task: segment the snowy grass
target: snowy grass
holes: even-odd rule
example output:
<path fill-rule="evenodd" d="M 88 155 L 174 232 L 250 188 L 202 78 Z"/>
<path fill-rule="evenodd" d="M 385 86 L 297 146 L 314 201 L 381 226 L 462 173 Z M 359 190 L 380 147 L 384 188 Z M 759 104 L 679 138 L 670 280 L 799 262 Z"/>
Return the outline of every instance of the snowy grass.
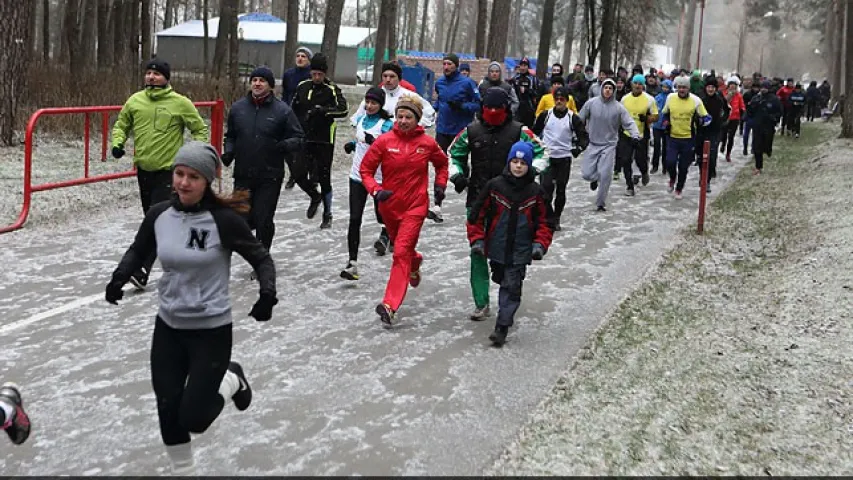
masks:
<path fill-rule="evenodd" d="M 711 205 L 704 236 L 695 235 L 693 225 L 683 232 L 683 239 L 618 308 L 581 351 L 573 365 L 533 415 L 517 441 L 501 456 L 488 474 L 509 475 L 823 475 L 853 472 L 853 414 L 850 393 L 853 366 L 847 353 L 853 337 L 849 320 L 853 283 L 853 264 L 848 243 L 853 233 L 853 217 L 846 203 L 853 185 L 848 169 L 853 157 L 852 143 L 836 140 L 837 126 L 807 123 L 802 139 L 777 138 L 774 158 L 766 161 L 765 174 L 754 178 L 749 167 L 743 170 L 733 185 Z"/>

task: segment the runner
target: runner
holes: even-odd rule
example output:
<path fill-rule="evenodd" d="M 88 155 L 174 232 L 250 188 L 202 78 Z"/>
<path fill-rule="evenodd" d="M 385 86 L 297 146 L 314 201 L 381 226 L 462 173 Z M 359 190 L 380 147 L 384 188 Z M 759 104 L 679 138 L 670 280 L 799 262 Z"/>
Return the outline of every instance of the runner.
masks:
<path fill-rule="evenodd" d="M 754 176 L 763 173 L 763 155 L 772 156 L 772 150 L 775 133 L 775 127 L 783 115 L 783 109 L 779 98 L 770 92 L 771 85 L 770 81 L 763 81 L 758 95 L 753 97 L 747 107 L 748 113 L 753 120 L 753 148 L 755 159 Z"/>
<path fill-rule="evenodd" d="M 588 136 L 583 123 L 576 113 L 572 112 L 568 105 L 571 97 L 565 87 L 556 88 L 554 95 L 555 107 L 541 113 L 537 118 L 533 130 L 534 134 L 543 140 L 549 154 L 549 168 L 542 176 L 542 186 L 545 193 L 546 204 L 550 207 L 553 199 L 552 216 L 548 221 L 553 230 L 561 231 L 560 218 L 566 202 L 566 188 L 571 171 L 572 157 L 577 158 L 588 145 Z M 553 194 L 556 186 L 556 198 Z"/>
<path fill-rule="evenodd" d="M 311 169 L 310 179 L 312 188 L 307 192 L 311 200 L 306 216 L 310 219 L 315 216 L 320 200 L 323 205 L 323 216 L 320 228 L 325 229 L 331 228 L 332 216 L 332 196 L 331 167 L 333 162 L 336 127 L 335 119 L 345 117 L 348 113 L 347 102 L 339 87 L 326 76 L 328 67 L 325 55 L 317 52 L 311 59 L 311 79 L 300 82 L 293 100 L 292 107 L 300 121 L 306 136 L 306 144 L 304 154 L 306 165 L 310 165 Z M 318 183 L 320 187 L 319 197 L 314 185 Z M 297 182 L 306 175 L 300 172 Z"/>
<path fill-rule="evenodd" d="M 364 187 L 379 203 L 378 208 L 394 246 L 393 262 L 383 301 L 375 309 L 382 323 L 389 329 L 396 321 L 396 314 L 404 299 L 408 286 L 417 287 L 421 281 L 420 267 L 424 257 L 416 251 L 420 231 L 427 214 L 429 199 L 426 189 L 429 178 L 428 163 L 432 164 L 435 171 L 434 196 L 437 200 L 443 199 L 448 177 L 448 165 L 447 158 L 436 141 L 425 133 L 423 127 L 418 125 L 422 115 L 422 106 L 416 98 L 404 97 L 397 102 L 396 121 L 391 133 L 380 136 L 366 152 L 359 170 Z M 380 185 L 375 176 L 380 166 L 382 170 L 382 184 Z"/>
<path fill-rule="evenodd" d="M 748 149 L 753 122 L 750 116 L 749 109 L 748 107 L 753 97 L 759 94 L 761 86 L 761 81 L 753 81 L 748 92 L 743 94 L 744 105 L 747 107 L 744 115 L 743 144 L 743 156 L 747 156 L 749 153 Z"/>
<path fill-rule="evenodd" d="M 741 120 L 743 117 L 746 109 L 743 97 L 739 91 L 739 86 L 740 80 L 735 76 L 731 76 L 727 82 L 727 89 L 725 93 L 725 97 L 730 107 L 729 122 L 723 134 L 719 152 L 726 154 L 726 161 L 731 163 L 731 152 L 733 148 L 736 133 L 742 124 Z"/>
<path fill-rule="evenodd" d="M 252 401 L 252 391 L 240 364 L 232 361 L 232 310 L 228 287 L 231 270 L 231 255 L 234 250 L 252 265 L 260 283 L 260 297 L 248 314 L 258 321 L 268 321 L 277 302 L 275 266 L 268 252 L 253 235 L 237 210 L 246 210 L 245 202 L 241 198 L 224 199 L 216 196 L 210 185 L 221 167 L 217 153 L 212 146 L 201 142 L 189 142 L 178 151 L 174 162 L 173 183 L 176 193 L 171 200 L 155 204 L 148 212 L 132 244 L 122 258 L 106 288 L 105 299 L 115 305 L 123 296 L 122 287 L 150 253 L 158 251 L 165 272 L 158 282 L 159 306 L 155 321 L 151 351 L 151 371 L 162 440 L 167 447 L 167 451 L 176 470 L 192 469 L 191 433 L 203 433 L 219 415 L 227 400 L 232 400 L 239 411 L 246 410 Z"/>
<path fill-rule="evenodd" d="M 500 63 L 494 61 L 489 64 L 487 76 L 481 81 L 478 87 L 481 100 L 484 97 L 487 90 L 492 87 L 498 87 L 506 91 L 510 98 L 510 107 L 513 117 L 517 111 L 519 102 L 514 89 L 510 84 L 502 79 L 502 67 Z"/>
<path fill-rule="evenodd" d="M 365 95 L 365 113 L 356 119 L 356 139 L 344 144 L 345 153 L 354 153 L 349 183 L 349 204 L 350 216 L 347 237 L 349 260 L 345 268 L 341 271 L 340 276 L 348 280 L 359 280 L 357 264 L 361 225 L 364 209 L 368 196 L 368 192 L 362 182 L 360 171 L 362 161 L 369 147 L 374 143 L 376 138 L 392 129 L 394 123 L 384 107 L 386 101 L 385 90 L 377 87 L 371 87 Z M 386 228 L 383 223 L 377 203 L 374 199 L 374 209 L 377 222 L 383 225 L 379 237 L 374 245 L 377 255 L 384 256 L 389 247 L 390 239 Z M 381 170 L 377 170 L 374 176 L 376 183 L 381 184 Z"/>
<path fill-rule="evenodd" d="M 806 90 L 806 120 L 812 123 L 817 115 L 818 119 L 821 116 L 820 111 L 820 94 L 817 86 L 817 82 L 812 80 Z"/>
<path fill-rule="evenodd" d="M 415 92 L 403 86 L 402 81 L 402 69 L 399 64 L 392 62 L 382 64 L 382 80 L 381 87 L 384 92 L 384 104 L 383 108 L 388 114 L 389 118 L 393 119 L 397 101 L 403 96 L 408 96 L 416 98 L 420 101 L 424 109 L 424 114 L 419 124 L 425 128 L 429 128 L 434 125 L 435 117 L 435 111 L 430 104 Z M 354 128 L 357 124 L 357 119 L 365 115 L 366 98 L 360 103 L 358 108 L 351 118 L 351 123 Z"/>
<path fill-rule="evenodd" d="M 310 61 L 313 54 L 307 47 L 302 46 L 296 49 L 295 58 L 295 66 L 288 69 L 282 74 L 282 85 L 281 100 L 290 105 L 295 94 L 297 86 L 304 80 L 310 79 L 311 75 L 310 70 Z M 293 174 L 293 166 L 294 158 L 288 155 L 285 159 L 288 169 L 291 173 L 285 185 L 285 189 L 289 190 L 293 188 L 297 180 Z"/>
<path fill-rule="evenodd" d="M 514 117 L 525 126 L 531 127 L 535 120 L 535 114 L 538 103 L 539 80 L 529 72 L 529 60 L 526 56 L 519 60 L 519 72 L 510 82 L 516 92 L 519 102 L 519 107 Z"/>
<path fill-rule="evenodd" d="M 459 65 L 458 55 L 451 53 L 444 56 L 443 64 L 443 76 L 437 79 L 435 84 L 436 100 L 433 106 L 438 115 L 435 139 L 446 154 L 455 137 L 470 123 L 480 108 L 480 95 L 479 90 L 469 78 L 461 76 L 457 70 Z M 437 223 L 443 222 L 443 217 L 441 213 L 441 200 L 435 200 L 435 205 L 428 213 L 428 218 Z"/>
<path fill-rule="evenodd" d="M 775 92 L 781 103 L 783 110 L 781 121 L 780 135 L 788 134 L 789 136 L 792 134 L 791 129 L 792 120 L 791 115 L 791 104 L 789 98 L 794 89 L 794 82 L 793 78 L 788 78 L 783 86 L 781 87 Z"/>
<path fill-rule="evenodd" d="M 555 102 L 553 94 L 554 91 L 559 88 L 565 87 L 565 82 L 562 77 L 552 77 L 551 84 L 553 87 L 549 92 L 541 97 L 535 113 L 537 119 L 543 111 L 544 112 L 551 109 L 555 106 Z M 575 113 L 577 113 L 577 107 L 574 98 L 569 94 L 567 107 Z M 565 93 L 568 93 L 567 89 Z"/>
<path fill-rule="evenodd" d="M 274 218 L 283 182 L 285 158 L 303 149 L 304 133 L 296 116 L 288 104 L 276 98 L 273 92 L 275 81 L 271 70 L 266 67 L 258 67 L 250 75 L 251 88 L 248 94 L 235 102 L 229 112 L 222 163 L 227 167 L 234 161 L 234 191 L 245 191 L 250 201 L 248 220 L 250 227 L 256 231 L 257 238 L 266 249 L 270 251 L 275 231 Z M 311 188 L 303 176 L 300 187 L 304 189 Z"/>
<path fill-rule="evenodd" d="M 710 143 L 707 184 L 707 192 L 711 193 L 711 180 L 715 178 L 719 144 L 721 136 L 730 115 L 730 108 L 728 103 L 721 93 L 717 91 L 718 79 L 709 75 L 706 79 L 705 90 L 700 97 L 706 110 L 711 118 L 711 122 L 698 129 L 696 136 L 696 161 L 701 171 L 702 165 L 703 145 L 706 140 Z"/>
<path fill-rule="evenodd" d="M 112 154 L 117 160 L 125 155 L 125 143 L 132 129 L 134 138 L 134 159 L 142 209 L 145 214 L 152 205 L 169 199 L 172 191 L 172 163 L 176 153 L 183 143 L 185 130 L 189 130 L 194 140 L 208 141 L 208 128 L 195 107 L 188 98 L 175 92 L 169 83 L 171 73 L 169 64 L 160 58 L 153 58 L 144 64 L 144 89 L 131 96 L 122 107 L 112 131 Z M 151 270 L 156 259 L 156 252 L 153 253 L 140 264 L 138 270 L 131 273 L 130 282 L 138 289 L 145 290 Z"/>
<path fill-rule="evenodd" d="M 602 82 L 601 95 L 588 100 L 578 115 L 585 122 L 589 136 L 589 146 L 584 156 L 582 164 L 582 175 L 583 179 L 590 182 L 590 190 L 598 190 L 596 201 L 597 211 L 606 212 L 606 201 L 611 181 L 611 173 L 615 169 L 616 148 L 620 135 L 621 129 L 629 130 L 635 147 L 642 140 L 637 126 L 624 106 L 615 100 L 616 81 L 609 78 Z"/>
<path fill-rule="evenodd" d="M 19 387 L 13 383 L 8 382 L 0 386 L 0 424 L 14 445 L 21 445 L 27 440 L 31 432 L 31 425 L 29 416 L 25 411 L 22 398 Z"/>
<path fill-rule="evenodd" d="M 634 142 L 632 132 L 623 130 L 617 143 L 616 162 L 621 165 L 624 174 L 627 187 L 625 196 L 635 196 L 635 187 L 641 180 L 644 187 L 649 181 L 648 148 L 650 136 L 649 125 L 658 119 L 658 108 L 655 99 L 650 95 L 644 92 L 646 78 L 638 72 L 632 79 L 631 93 L 623 97 L 621 102 L 630 115 L 642 137 L 641 142 Z M 634 175 L 632 165 L 635 161 L 640 174 Z"/>
<path fill-rule="evenodd" d="M 549 248 L 553 233 L 544 220 L 546 212 L 542 189 L 535 181 L 535 175 L 533 166 L 534 148 L 530 143 L 519 141 L 513 145 L 508 155 L 506 166 L 501 176 L 496 177 L 487 182 L 470 211 L 467 224 L 468 237 L 472 254 L 488 258 L 493 281 L 500 285 L 499 296 L 499 307 L 495 328 L 489 338 L 497 348 L 503 345 L 520 304 L 523 284 L 527 266 L 533 260 L 541 260 Z"/>
<path fill-rule="evenodd" d="M 801 84 L 797 83 L 789 96 L 790 109 L 789 120 L 789 128 L 796 139 L 800 137 L 801 119 L 806 102 L 806 95 L 802 88 Z"/>
<path fill-rule="evenodd" d="M 665 160 L 670 179 L 668 190 L 669 194 L 675 191 L 675 200 L 683 199 L 682 192 L 690 165 L 694 160 L 695 139 L 693 129 L 694 118 L 698 116 L 699 124 L 706 127 L 712 120 L 705 108 L 701 99 L 690 92 L 691 80 L 683 76 L 677 78 L 675 82 L 676 93 L 669 95 L 663 108 L 660 113 L 665 117 L 664 124 L 670 131 L 670 136 Z"/>
<path fill-rule="evenodd" d="M 548 165 L 543 146 L 533 132 L 510 115 L 508 94 L 500 88 L 490 88 L 484 97 L 482 110 L 478 118 L 459 134 L 450 147 L 450 180 L 454 185 L 456 193 L 461 193 L 467 188 L 466 204 L 467 214 L 488 181 L 502 173 L 506 165 L 506 160 L 512 146 L 517 141 L 530 142 L 534 147 L 533 165 L 537 175 L 545 171 Z M 487 260 L 481 255 L 472 254 L 470 260 L 470 283 L 475 309 L 469 318 L 476 321 L 483 320 L 490 314 L 489 301 L 489 272 Z M 468 159 L 470 155 L 470 169 Z"/>
<path fill-rule="evenodd" d="M 667 144 L 669 136 L 664 124 L 664 118 L 660 114 L 652 126 L 653 140 L 653 144 L 652 167 L 650 173 L 655 174 L 662 163 L 665 167 L 660 170 L 662 174 L 666 174 L 666 156 Z M 661 82 L 661 90 L 655 98 L 656 104 L 659 112 L 662 110 L 668 96 L 672 91 L 672 81 L 666 79 Z"/>

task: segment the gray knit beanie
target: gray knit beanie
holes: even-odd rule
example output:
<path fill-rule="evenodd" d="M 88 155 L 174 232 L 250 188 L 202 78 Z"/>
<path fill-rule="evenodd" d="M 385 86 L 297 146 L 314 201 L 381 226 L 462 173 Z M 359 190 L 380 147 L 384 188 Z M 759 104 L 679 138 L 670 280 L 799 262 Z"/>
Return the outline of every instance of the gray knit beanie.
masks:
<path fill-rule="evenodd" d="M 310 60 L 313 56 L 313 53 L 309 48 L 304 46 L 301 46 L 297 49 L 295 53 L 304 52 Z"/>
<path fill-rule="evenodd" d="M 207 180 L 210 185 L 216 177 L 217 171 L 221 165 L 219 156 L 213 146 L 207 143 L 193 140 L 186 143 L 180 148 L 176 155 L 174 162 L 174 166 L 182 165 L 193 169 L 197 171 Z"/>

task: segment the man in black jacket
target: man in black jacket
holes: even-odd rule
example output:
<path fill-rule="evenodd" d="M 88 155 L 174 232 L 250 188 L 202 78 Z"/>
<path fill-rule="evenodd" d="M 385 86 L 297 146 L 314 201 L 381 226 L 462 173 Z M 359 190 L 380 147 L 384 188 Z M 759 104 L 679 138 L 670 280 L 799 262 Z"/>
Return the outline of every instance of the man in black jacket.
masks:
<path fill-rule="evenodd" d="M 699 127 L 696 136 L 696 157 L 698 165 L 702 168 L 703 145 L 706 140 L 710 142 L 707 192 L 711 193 L 711 179 L 715 178 L 720 139 L 724 125 L 727 124 L 731 108 L 726 99 L 717 89 L 717 78 L 710 75 L 705 78 L 705 87 L 700 97 L 711 119 L 711 123 L 704 127 Z"/>
<path fill-rule="evenodd" d="M 755 165 L 753 175 L 761 174 L 763 167 L 763 155 L 772 156 L 772 148 L 775 135 L 775 127 L 782 117 L 783 111 L 781 102 L 775 94 L 770 93 L 771 83 L 765 80 L 761 84 L 760 92 L 752 97 L 747 107 L 747 112 L 753 123 L 753 152 L 755 156 Z"/>
<path fill-rule="evenodd" d="M 306 140 L 304 155 L 307 164 L 311 166 L 311 181 L 320 185 L 322 202 L 324 207 L 323 218 L 320 228 L 331 228 L 332 215 L 331 211 L 332 197 L 331 170 L 333 158 L 336 127 L 335 119 L 347 117 L 348 111 L 347 102 L 338 86 L 325 76 L 328 69 L 326 58 L 323 53 L 316 53 L 311 60 L 311 78 L 299 84 L 292 102 L 292 107 L 305 132 Z M 314 209 L 309 206 L 309 218 L 312 218 L 316 210 L 315 200 L 312 196 L 311 205 Z"/>
<path fill-rule="evenodd" d="M 251 91 L 232 105 L 228 118 L 224 152 L 222 160 L 227 167 L 234 161 L 234 191 L 248 191 L 250 200 L 249 224 L 256 232 L 256 236 L 266 249 L 270 249 L 274 233 L 274 217 L 284 177 L 284 163 L 287 156 L 302 149 L 304 138 L 304 133 L 292 109 L 284 102 L 277 99 L 273 93 L 275 81 L 271 70 L 266 67 L 259 67 L 251 73 Z M 299 185 L 305 192 L 310 192 L 311 184 L 303 176 Z M 315 194 L 319 203 L 319 192 Z"/>

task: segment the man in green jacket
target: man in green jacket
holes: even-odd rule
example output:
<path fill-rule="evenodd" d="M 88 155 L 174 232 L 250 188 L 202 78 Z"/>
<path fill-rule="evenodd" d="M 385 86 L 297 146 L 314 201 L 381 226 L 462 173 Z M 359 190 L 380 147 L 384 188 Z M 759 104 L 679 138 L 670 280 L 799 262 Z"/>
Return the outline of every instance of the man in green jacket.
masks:
<path fill-rule="evenodd" d="M 133 160 L 136 167 L 141 202 L 144 213 L 155 203 L 169 200 L 172 190 L 172 166 L 175 155 L 184 142 L 184 129 L 190 130 L 193 139 L 206 142 L 210 140 L 208 127 L 191 101 L 186 97 L 175 92 L 169 84 L 170 76 L 170 65 L 161 59 L 153 58 L 144 64 L 145 76 L 145 88 L 131 96 L 124 105 L 112 130 L 112 156 L 117 159 L 125 154 L 124 147 L 129 131 L 133 129 L 135 154 Z M 139 289 L 145 289 L 151 268 L 157 256 L 153 253 L 146 261 L 141 269 L 132 275 L 130 282 Z"/>

